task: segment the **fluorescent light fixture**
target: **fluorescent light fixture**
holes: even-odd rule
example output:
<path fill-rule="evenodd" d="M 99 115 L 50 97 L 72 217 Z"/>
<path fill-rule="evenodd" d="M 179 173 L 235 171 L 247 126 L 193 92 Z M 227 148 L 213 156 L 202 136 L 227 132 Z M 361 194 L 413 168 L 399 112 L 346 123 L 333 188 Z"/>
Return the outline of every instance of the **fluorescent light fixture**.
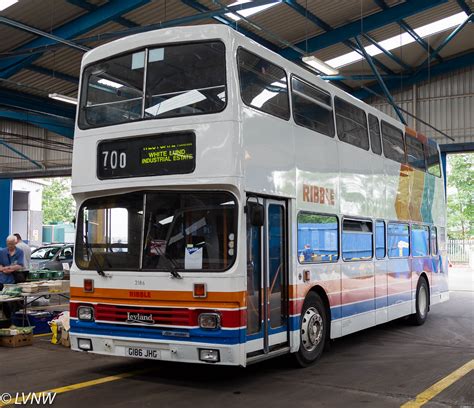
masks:
<path fill-rule="evenodd" d="M 238 21 L 242 18 L 237 15 L 239 15 L 243 17 L 248 17 L 275 6 L 276 5 L 280 3 L 280 1 L 278 1 L 274 3 L 265 4 L 263 5 L 250 8 L 235 12 L 236 13 L 230 13 L 224 14 L 228 17 L 234 20 L 234 21 Z M 237 5 L 251 2 L 251 0 L 239 0 L 229 5 L 226 7 L 231 7 Z"/>
<path fill-rule="evenodd" d="M 302 58 L 303 62 L 308 65 L 327 75 L 336 75 L 340 72 L 339 71 L 326 63 L 313 56 L 307 56 Z"/>
<path fill-rule="evenodd" d="M 170 216 L 166 218 L 159 221 L 159 224 L 164 225 L 168 224 L 172 222 L 174 218 L 174 216 Z"/>
<path fill-rule="evenodd" d="M 77 105 L 77 103 L 78 103 L 76 98 L 70 97 L 68 96 L 55 93 L 51 93 L 50 95 L 49 93 L 49 98 L 72 104 Z"/>
<path fill-rule="evenodd" d="M 125 85 L 106 79 L 101 79 L 97 82 L 103 85 L 117 89 L 122 87 Z"/>
<path fill-rule="evenodd" d="M 0 11 L 2 11 L 15 4 L 19 1 L 17 0 L 0 0 Z"/>
<path fill-rule="evenodd" d="M 200 92 L 196 90 L 192 90 L 179 95 L 152 106 L 146 109 L 147 113 L 153 116 L 157 116 L 163 113 L 199 102 L 207 98 Z"/>
<path fill-rule="evenodd" d="M 464 11 L 445 18 L 418 28 L 413 30 L 421 37 L 425 38 L 444 31 L 459 25 L 467 18 L 467 14 Z M 384 49 L 389 51 L 416 41 L 409 33 L 404 33 L 379 42 L 378 44 Z M 325 63 L 335 68 L 337 68 L 348 65 L 364 59 L 358 52 L 354 51 L 326 61 Z M 382 54 L 383 52 L 373 44 L 369 46 L 365 47 L 366 52 L 371 56 Z"/>
<path fill-rule="evenodd" d="M 258 107 L 256 108 L 261 108 L 266 102 L 278 94 L 278 92 L 272 91 L 265 89 L 261 92 L 261 93 L 254 97 L 254 98 L 251 102 L 251 106 Z M 278 87 L 284 89 L 286 88 L 285 79 L 286 78 L 282 78 L 281 81 L 282 82 L 278 81 L 272 83 L 271 86 Z"/>

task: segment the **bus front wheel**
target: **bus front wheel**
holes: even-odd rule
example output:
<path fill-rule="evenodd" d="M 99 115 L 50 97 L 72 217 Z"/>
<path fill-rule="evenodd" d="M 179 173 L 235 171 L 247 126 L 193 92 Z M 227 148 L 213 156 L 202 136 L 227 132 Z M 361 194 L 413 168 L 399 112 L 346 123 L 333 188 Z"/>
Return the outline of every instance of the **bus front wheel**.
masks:
<path fill-rule="evenodd" d="M 411 322 L 416 325 L 423 325 L 427 318 L 428 313 L 429 309 L 429 291 L 428 284 L 425 278 L 421 277 L 418 282 L 417 286 L 416 295 L 416 312 L 410 316 Z"/>
<path fill-rule="evenodd" d="M 320 296 L 314 292 L 310 292 L 307 296 L 303 305 L 300 328 L 300 346 L 298 351 L 295 355 L 296 361 L 300 367 L 306 367 L 316 362 L 322 353 L 327 339 L 328 331 L 328 322 L 326 309 Z"/>

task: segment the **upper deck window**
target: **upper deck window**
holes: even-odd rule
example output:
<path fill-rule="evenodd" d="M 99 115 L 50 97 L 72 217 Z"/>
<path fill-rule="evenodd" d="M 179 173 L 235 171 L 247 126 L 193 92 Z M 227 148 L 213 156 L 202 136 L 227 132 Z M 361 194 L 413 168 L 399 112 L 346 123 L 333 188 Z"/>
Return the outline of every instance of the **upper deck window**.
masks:
<path fill-rule="evenodd" d="M 226 87 L 225 46 L 221 41 L 172 45 L 136 51 L 96 63 L 87 67 L 84 72 L 79 123 L 80 128 L 89 128 L 116 124 L 151 118 L 161 118 L 221 112 L 226 106 Z"/>
<path fill-rule="evenodd" d="M 423 144 L 418 140 L 413 137 L 406 135 L 407 155 L 408 164 L 418 169 L 425 171 L 426 167 L 424 153 Z"/>
<path fill-rule="evenodd" d="M 352 104 L 336 96 L 335 100 L 336 122 L 338 136 L 340 140 L 361 148 L 365 150 L 369 150 L 369 144 L 366 114 L 364 110 L 359 108 Z"/>
<path fill-rule="evenodd" d="M 383 121 L 381 126 L 382 130 L 383 144 L 384 155 L 388 158 L 404 164 L 406 162 L 405 155 L 405 150 L 403 132 L 396 127 Z"/>
<path fill-rule="evenodd" d="M 438 150 L 435 145 L 425 145 L 425 150 L 427 158 L 427 168 L 429 173 L 435 176 L 440 177 L 441 177 L 441 170 Z"/>
<path fill-rule="evenodd" d="M 293 117 L 295 121 L 298 125 L 303 126 L 315 131 L 334 138 L 334 125 L 332 109 L 332 103 L 330 94 L 316 87 L 310 85 L 297 78 L 293 77 L 291 81 L 292 87 Z"/>
<path fill-rule="evenodd" d="M 241 96 L 244 103 L 249 106 L 283 119 L 288 120 L 290 115 L 287 79 L 285 71 L 276 65 L 262 58 L 243 49 L 238 49 L 238 62 L 240 81 Z"/>

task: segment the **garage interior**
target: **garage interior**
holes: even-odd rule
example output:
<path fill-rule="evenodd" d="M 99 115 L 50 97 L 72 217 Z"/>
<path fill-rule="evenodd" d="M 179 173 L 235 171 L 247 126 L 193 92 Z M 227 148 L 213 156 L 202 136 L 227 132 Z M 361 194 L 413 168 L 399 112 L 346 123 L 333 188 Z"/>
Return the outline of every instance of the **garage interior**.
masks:
<path fill-rule="evenodd" d="M 327 81 L 438 142 L 444 171 L 447 171 L 447 154 L 474 153 L 474 0 L 370 0 L 348 1 L 309 0 L 126 0 L 0 0 L 0 232 L 1 243 L 11 233 L 14 220 L 27 210 L 25 193 L 14 191 L 14 181 L 19 180 L 71 175 L 72 156 L 81 59 L 90 49 L 129 35 L 165 28 L 191 25 L 224 24 L 290 60 L 307 67 Z M 474 287 L 472 274 L 466 274 L 461 281 L 453 281 L 450 303 L 434 307 L 429 321 L 421 327 L 407 329 L 405 321 L 396 321 L 336 340 L 318 364 L 305 370 L 295 370 L 283 357 L 242 369 L 174 365 L 74 353 L 51 346 L 49 336 L 37 337 L 33 346 L 14 350 L 0 348 L 0 391 L 12 394 L 57 390 L 56 406 L 83 406 L 87 404 L 107 406 L 156 405 L 185 407 L 224 404 L 228 406 L 264 406 L 281 407 L 296 403 L 302 406 L 424 406 L 429 407 L 474 406 Z M 431 387 L 463 367 L 464 371 L 439 393 Z M 325 64 L 311 66 L 314 57 Z"/>

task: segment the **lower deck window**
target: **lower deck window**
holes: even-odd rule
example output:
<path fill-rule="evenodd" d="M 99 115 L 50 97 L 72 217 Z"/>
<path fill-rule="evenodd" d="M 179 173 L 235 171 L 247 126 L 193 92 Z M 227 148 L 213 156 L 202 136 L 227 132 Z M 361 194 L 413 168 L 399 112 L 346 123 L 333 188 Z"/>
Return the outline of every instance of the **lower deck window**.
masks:
<path fill-rule="evenodd" d="M 343 220 L 342 245 L 342 255 L 344 261 L 352 261 L 367 260 L 373 258 L 373 243 L 372 222 L 368 221 L 363 221 L 348 219 Z"/>
<path fill-rule="evenodd" d="M 336 216 L 318 214 L 302 212 L 298 214 L 298 258 L 300 263 L 334 262 L 338 260 L 338 222 Z"/>
<path fill-rule="evenodd" d="M 409 228 L 408 224 L 398 223 L 389 223 L 387 231 L 388 249 L 388 256 L 391 258 L 399 258 L 408 257 L 410 252 L 410 245 Z"/>

